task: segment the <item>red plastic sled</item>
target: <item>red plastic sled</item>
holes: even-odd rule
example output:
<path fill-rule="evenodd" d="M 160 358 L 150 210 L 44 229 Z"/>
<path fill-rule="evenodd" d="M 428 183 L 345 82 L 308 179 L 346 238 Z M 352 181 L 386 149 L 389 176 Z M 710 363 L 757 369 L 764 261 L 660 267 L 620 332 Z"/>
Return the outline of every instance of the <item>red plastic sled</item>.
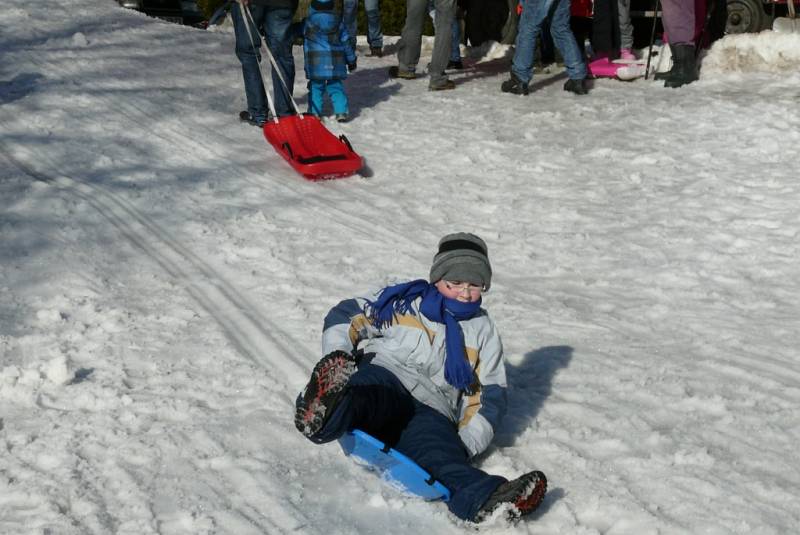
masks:
<path fill-rule="evenodd" d="M 298 114 L 267 121 L 263 128 L 266 139 L 275 149 L 296 171 L 309 180 L 318 180 L 342 178 L 353 175 L 363 167 L 363 160 L 354 150 L 344 135 L 337 137 L 326 128 L 317 117 L 307 114 Z"/>

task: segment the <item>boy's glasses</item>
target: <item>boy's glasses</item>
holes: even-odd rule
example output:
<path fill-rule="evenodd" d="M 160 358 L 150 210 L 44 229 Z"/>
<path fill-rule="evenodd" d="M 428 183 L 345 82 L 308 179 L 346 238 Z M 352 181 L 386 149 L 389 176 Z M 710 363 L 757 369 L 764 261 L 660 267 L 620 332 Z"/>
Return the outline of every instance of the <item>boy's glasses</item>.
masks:
<path fill-rule="evenodd" d="M 470 283 L 466 282 L 454 281 L 446 281 L 445 279 L 444 283 L 447 289 L 454 292 L 461 293 L 466 291 L 470 294 L 480 294 L 483 290 L 483 286 Z"/>

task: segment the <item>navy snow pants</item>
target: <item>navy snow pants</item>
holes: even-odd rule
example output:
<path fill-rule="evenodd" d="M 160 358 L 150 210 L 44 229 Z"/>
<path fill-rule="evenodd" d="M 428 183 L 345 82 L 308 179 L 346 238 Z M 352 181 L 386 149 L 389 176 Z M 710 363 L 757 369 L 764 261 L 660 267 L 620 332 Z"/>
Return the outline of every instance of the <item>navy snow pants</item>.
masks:
<path fill-rule="evenodd" d="M 349 430 L 360 429 L 374 436 L 412 459 L 450 490 L 452 498 L 446 503 L 453 514 L 464 520 L 474 520 L 476 514 L 500 484 L 507 480 L 503 477 L 490 475 L 470 465 L 467 451 L 458 434 L 456 425 L 436 410 L 416 400 L 391 372 L 379 366 L 363 362 L 356 373 L 350 378 L 347 391 L 329 419 L 320 431 L 310 438 L 317 443 L 329 442 L 337 439 Z"/>

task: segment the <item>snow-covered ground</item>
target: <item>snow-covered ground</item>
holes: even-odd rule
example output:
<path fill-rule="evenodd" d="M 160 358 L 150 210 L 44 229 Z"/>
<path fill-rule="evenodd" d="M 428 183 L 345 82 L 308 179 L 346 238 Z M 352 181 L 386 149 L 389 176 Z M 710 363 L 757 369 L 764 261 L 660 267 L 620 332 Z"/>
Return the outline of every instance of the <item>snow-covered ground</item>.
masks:
<path fill-rule="evenodd" d="M 230 30 L 204 31 L 167 24 L 118 7 L 113 0 L 5 0 L 0 18 L 0 534 L 244 534 L 461 533 L 466 528 L 441 505 L 403 496 L 343 455 L 338 445 L 313 446 L 292 425 L 293 400 L 318 357 L 323 315 L 339 299 L 427 273 L 437 239 L 448 231 L 471 230 L 487 239 L 496 276 L 484 302 L 501 328 L 508 360 L 510 411 L 491 451 L 478 461 L 484 469 L 509 477 L 536 468 L 547 473 L 551 487 L 543 507 L 524 523 L 481 525 L 482 533 L 593 534 L 789 534 L 800 526 L 800 358 L 800 163 L 800 35 L 727 37 L 711 51 L 699 82 L 675 91 L 649 81 L 598 80 L 586 98 L 563 92 L 561 74 L 538 76 L 528 98 L 499 93 L 508 63 L 497 50 L 455 77 L 456 91 L 431 93 L 423 81 L 389 81 L 385 73 L 393 58 L 362 58 L 347 84 L 355 120 L 329 128 L 344 132 L 369 164 L 368 176 L 321 183 L 304 182 L 267 145 L 257 129 L 237 123 L 244 97 Z M 301 50 L 295 49 L 300 71 L 295 87 L 300 105 L 306 106 Z"/>

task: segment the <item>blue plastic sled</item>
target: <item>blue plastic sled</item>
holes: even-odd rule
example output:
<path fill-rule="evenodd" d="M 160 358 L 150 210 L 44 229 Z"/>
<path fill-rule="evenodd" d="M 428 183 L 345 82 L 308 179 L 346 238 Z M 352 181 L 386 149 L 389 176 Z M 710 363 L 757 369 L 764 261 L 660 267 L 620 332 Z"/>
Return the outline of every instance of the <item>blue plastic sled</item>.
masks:
<path fill-rule="evenodd" d="M 346 455 L 355 457 L 372 470 L 378 471 L 382 478 L 403 491 L 430 501 L 437 500 L 449 501 L 450 495 L 449 490 L 408 457 L 394 449 L 388 447 L 382 442 L 361 430 L 355 430 L 344 435 L 338 440 Z"/>

